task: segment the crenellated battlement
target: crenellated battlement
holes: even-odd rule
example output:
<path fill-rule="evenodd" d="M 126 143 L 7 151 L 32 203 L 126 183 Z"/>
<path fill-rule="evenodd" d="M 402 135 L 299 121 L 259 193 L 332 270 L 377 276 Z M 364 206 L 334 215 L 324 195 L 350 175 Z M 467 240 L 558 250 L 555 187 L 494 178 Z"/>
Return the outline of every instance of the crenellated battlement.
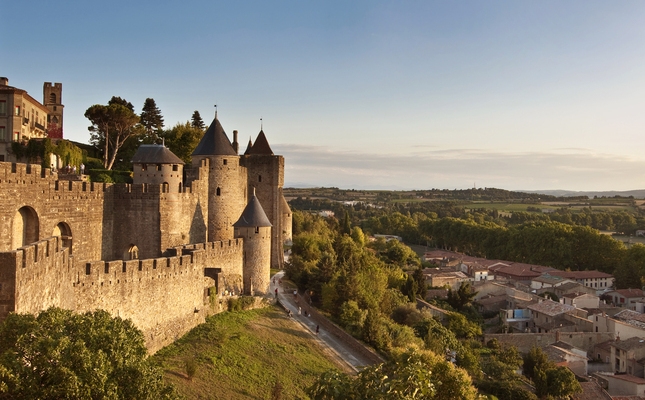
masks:
<path fill-rule="evenodd" d="M 32 269 L 37 267 L 51 257 L 57 257 L 64 256 L 66 265 L 69 261 L 69 249 L 65 248 L 62 248 L 62 242 L 60 237 L 50 237 L 7 253 L 12 255 L 16 262 L 10 265 L 15 265 L 16 269 Z"/>
<path fill-rule="evenodd" d="M 96 285 L 100 286 L 157 279 L 170 279 L 196 269 L 202 269 L 209 265 L 216 265 L 226 259 L 227 256 L 238 254 L 243 250 L 243 240 L 238 238 L 233 240 L 186 245 L 168 249 L 169 256 L 160 258 L 146 259 L 84 262 L 78 265 L 74 285 Z"/>
<path fill-rule="evenodd" d="M 0 162 L 0 184 L 19 184 L 23 185 L 28 184 L 33 184 L 43 182 L 50 182 L 56 180 L 56 175 L 49 168 L 44 169 L 38 164 L 13 163 L 9 162 Z"/>

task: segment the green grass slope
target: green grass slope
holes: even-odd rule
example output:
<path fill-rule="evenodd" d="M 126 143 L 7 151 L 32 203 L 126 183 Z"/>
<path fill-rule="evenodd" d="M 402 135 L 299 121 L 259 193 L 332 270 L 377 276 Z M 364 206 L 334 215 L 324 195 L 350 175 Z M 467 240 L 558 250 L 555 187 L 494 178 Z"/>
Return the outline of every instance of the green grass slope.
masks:
<path fill-rule="evenodd" d="M 157 352 L 152 358 L 165 370 L 165 379 L 174 384 L 179 392 L 189 399 L 272 399 L 271 395 L 277 386 L 281 387 L 282 399 L 307 399 L 304 390 L 323 372 L 330 369 L 340 369 L 326 349 L 322 348 L 298 323 L 286 317 L 280 309 L 273 306 L 262 309 L 238 312 L 226 312 L 212 317 L 173 344 Z"/>

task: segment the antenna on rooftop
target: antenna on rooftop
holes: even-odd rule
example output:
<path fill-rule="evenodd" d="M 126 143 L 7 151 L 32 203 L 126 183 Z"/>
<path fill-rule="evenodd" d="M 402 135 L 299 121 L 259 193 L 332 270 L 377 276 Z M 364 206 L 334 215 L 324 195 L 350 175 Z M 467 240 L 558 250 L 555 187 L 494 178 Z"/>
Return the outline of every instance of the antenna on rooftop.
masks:
<path fill-rule="evenodd" d="M 261 116 L 260 120 L 261 124 L 261 130 L 263 130 L 263 119 Z"/>
<path fill-rule="evenodd" d="M 217 105 L 216 104 L 214 105 L 215 109 L 215 118 L 217 118 Z"/>

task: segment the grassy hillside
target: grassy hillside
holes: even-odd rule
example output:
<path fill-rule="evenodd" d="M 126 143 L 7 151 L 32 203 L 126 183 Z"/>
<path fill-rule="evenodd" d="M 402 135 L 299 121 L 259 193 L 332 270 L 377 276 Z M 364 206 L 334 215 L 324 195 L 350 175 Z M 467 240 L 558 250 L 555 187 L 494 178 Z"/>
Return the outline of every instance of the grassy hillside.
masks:
<path fill-rule="evenodd" d="M 331 356 L 296 322 L 286 317 L 278 307 L 269 307 L 264 309 L 220 314 L 208 319 L 206 323 L 197 327 L 175 343 L 159 351 L 153 358 L 165 370 L 165 379 L 175 385 L 180 393 L 190 399 L 271 399 L 271 393 L 277 384 L 282 387 L 282 399 L 303 399 L 308 397 L 303 392 L 321 373 L 329 369 L 340 369 Z M 188 378 L 186 362 L 196 367 L 192 380 Z"/>

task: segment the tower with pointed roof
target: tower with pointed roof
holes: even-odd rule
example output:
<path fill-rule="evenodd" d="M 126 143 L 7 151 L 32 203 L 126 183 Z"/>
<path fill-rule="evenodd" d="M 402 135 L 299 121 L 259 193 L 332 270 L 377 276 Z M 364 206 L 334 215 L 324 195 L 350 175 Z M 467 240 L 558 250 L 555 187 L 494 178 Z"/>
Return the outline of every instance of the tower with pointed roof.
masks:
<path fill-rule="evenodd" d="M 233 147 L 216 115 L 214 119 L 192 154 L 192 161 L 193 167 L 198 167 L 204 159 L 209 161 L 208 196 L 208 241 L 231 240 L 234 236 L 232 224 L 241 214 L 246 204 L 247 195 L 246 174 L 246 169 L 240 165 L 240 158 Z"/>
<path fill-rule="evenodd" d="M 284 157 L 274 154 L 264 132 L 261 129 L 254 143 L 249 142 L 249 146 L 242 158 L 241 162 L 248 170 L 248 182 L 249 190 L 254 187 L 257 196 L 273 226 L 272 233 L 272 243 L 271 264 L 272 268 L 282 268 L 284 263 L 283 246 L 284 241 L 283 214 L 282 210 L 283 198 L 282 189 L 284 182 Z"/>
<path fill-rule="evenodd" d="M 243 238 L 243 275 L 244 289 L 246 294 L 257 295 L 265 295 L 269 293 L 270 287 L 271 249 L 271 237 L 272 225 L 264 211 L 263 208 L 254 192 L 251 199 L 245 208 L 242 214 L 234 226 L 235 238 Z"/>

